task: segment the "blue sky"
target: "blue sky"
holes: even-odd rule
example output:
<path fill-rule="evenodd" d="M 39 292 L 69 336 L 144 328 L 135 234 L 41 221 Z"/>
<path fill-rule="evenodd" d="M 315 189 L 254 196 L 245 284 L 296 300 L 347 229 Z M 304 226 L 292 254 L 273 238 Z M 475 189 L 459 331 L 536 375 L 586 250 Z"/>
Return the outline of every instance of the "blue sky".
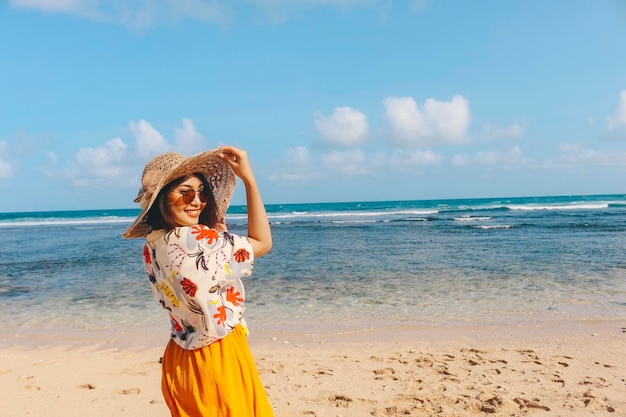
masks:
<path fill-rule="evenodd" d="M 87 209 L 132 208 L 144 164 L 154 155 L 171 149 L 190 155 L 226 143 L 248 150 L 266 204 L 286 203 L 626 193 L 626 5 L 623 1 L 461 0 L 9 0 L 0 6 L 0 205 L 0 212 Z M 244 203 L 240 183 L 232 204 Z"/>

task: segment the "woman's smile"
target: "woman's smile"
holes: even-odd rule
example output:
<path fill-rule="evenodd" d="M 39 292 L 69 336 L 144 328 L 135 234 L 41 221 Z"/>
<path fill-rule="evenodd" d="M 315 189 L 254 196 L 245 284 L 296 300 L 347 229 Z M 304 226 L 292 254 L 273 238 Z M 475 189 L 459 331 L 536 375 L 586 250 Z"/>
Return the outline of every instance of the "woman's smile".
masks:
<path fill-rule="evenodd" d="M 206 204 L 206 198 L 204 194 L 203 184 L 201 180 L 195 176 L 190 176 L 168 193 L 167 199 L 170 211 L 177 226 L 190 226 L 198 224 L 200 215 Z"/>

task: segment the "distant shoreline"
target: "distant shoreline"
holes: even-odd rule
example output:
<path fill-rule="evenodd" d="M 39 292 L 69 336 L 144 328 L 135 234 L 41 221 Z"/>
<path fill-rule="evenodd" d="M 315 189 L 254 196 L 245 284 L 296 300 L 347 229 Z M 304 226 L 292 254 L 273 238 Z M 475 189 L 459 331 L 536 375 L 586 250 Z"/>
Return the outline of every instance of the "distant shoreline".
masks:
<path fill-rule="evenodd" d="M 606 198 L 617 197 L 626 198 L 626 193 L 614 193 L 610 194 L 579 194 L 547 195 L 516 196 L 476 197 L 435 198 L 396 200 L 379 200 L 345 201 L 305 202 L 279 203 L 270 203 L 266 202 L 265 207 L 274 208 L 288 206 L 302 206 L 319 205 L 324 206 L 340 204 L 361 204 L 372 205 L 384 203 L 432 203 L 444 201 L 456 202 L 471 201 L 475 202 L 505 200 L 534 199 L 559 199 L 582 198 Z M 5 215 L 21 215 L 36 214 L 69 213 L 82 212 L 86 213 L 117 212 L 135 212 L 137 215 L 141 210 L 136 207 L 129 207 L 125 208 L 88 208 L 66 209 L 51 209 L 40 211 L 29 210 L 21 211 L 0 211 L 0 216 Z M 246 208 L 245 204 L 231 204 L 228 210 L 234 210 L 235 214 L 245 213 Z"/>

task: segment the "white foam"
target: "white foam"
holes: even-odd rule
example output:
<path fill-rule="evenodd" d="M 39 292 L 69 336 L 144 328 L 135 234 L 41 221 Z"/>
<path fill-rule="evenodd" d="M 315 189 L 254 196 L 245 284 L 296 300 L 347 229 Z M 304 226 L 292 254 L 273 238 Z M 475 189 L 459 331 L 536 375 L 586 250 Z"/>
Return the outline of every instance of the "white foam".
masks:
<path fill-rule="evenodd" d="M 607 202 L 593 204 L 589 203 L 575 203 L 563 205 L 534 205 L 530 204 L 518 205 L 507 205 L 506 207 L 511 210 L 529 211 L 544 210 L 585 210 L 602 209 L 610 207 L 608 202 Z"/>
<path fill-rule="evenodd" d="M 80 218 L 72 219 L 50 218 L 43 219 L 30 218 L 11 220 L 0 221 L 0 227 L 44 226 L 85 225 L 108 224 L 120 224 L 125 223 L 130 224 L 135 218 L 117 217 L 95 217 L 93 218 Z"/>
<path fill-rule="evenodd" d="M 477 217 L 467 215 L 460 217 L 454 218 L 454 221 L 485 221 L 490 220 L 493 218 L 490 216 L 475 216 Z"/>

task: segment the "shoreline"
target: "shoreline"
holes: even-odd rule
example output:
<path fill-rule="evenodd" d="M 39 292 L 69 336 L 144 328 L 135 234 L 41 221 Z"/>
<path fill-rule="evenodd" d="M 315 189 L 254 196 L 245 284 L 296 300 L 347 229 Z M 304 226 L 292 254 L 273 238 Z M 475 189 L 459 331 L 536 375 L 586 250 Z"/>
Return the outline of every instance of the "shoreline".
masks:
<path fill-rule="evenodd" d="M 497 416 L 537 415 L 541 417 L 626 415 L 626 320 L 542 324 L 533 326 L 489 327 L 474 326 L 425 328 L 406 327 L 364 329 L 338 333 L 279 332 L 259 326 L 249 338 L 253 355 L 277 417 L 302 416 L 388 417 L 445 415 L 458 416 L 491 414 Z M 0 351 L 0 379 L 5 392 L 0 404 L 0 415 L 46 415 L 50 417 L 107 416 L 116 415 L 165 417 L 169 415 L 161 396 L 159 359 L 165 344 L 163 335 L 153 335 L 157 343 L 116 344 L 93 340 L 87 342 L 46 345 L 8 344 L 5 336 Z"/>
<path fill-rule="evenodd" d="M 531 322 L 525 321 L 514 322 L 504 325 L 477 322 L 410 325 L 402 322 L 391 326 L 382 322 L 376 323 L 371 321 L 362 326 L 352 325 L 337 326 L 331 329 L 327 327 L 310 326 L 306 324 L 282 326 L 274 322 L 262 322 L 248 320 L 250 345 L 261 344 L 277 339 L 300 344 L 307 343 L 344 343 L 348 341 L 360 343 L 371 343 L 385 340 L 390 334 L 394 342 L 407 342 L 452 343 L 460 341 L 469 342 L 497 342 L 534 341 L 578 336 L 582 337 L 599 333 L 624 332 L 626 328 L 626 319 L 609 318 L 611 319 L 598 319 Z M 146 349 L 167 344 L 169 332 L 167 324 L 162 321 L 160 325 L 146 328 L 127 327 L 121 326 L 117 328 L 105 327 L 84 329 L 52 327 L 42 329 L 20 328 L 12 330 L 6 327 L 0 330 L 0 350 L 13 347 L 36 349 L 52 347 L 69 348 L 91 346 L 101 349 L 117 349 L 136 350 Z"/>

